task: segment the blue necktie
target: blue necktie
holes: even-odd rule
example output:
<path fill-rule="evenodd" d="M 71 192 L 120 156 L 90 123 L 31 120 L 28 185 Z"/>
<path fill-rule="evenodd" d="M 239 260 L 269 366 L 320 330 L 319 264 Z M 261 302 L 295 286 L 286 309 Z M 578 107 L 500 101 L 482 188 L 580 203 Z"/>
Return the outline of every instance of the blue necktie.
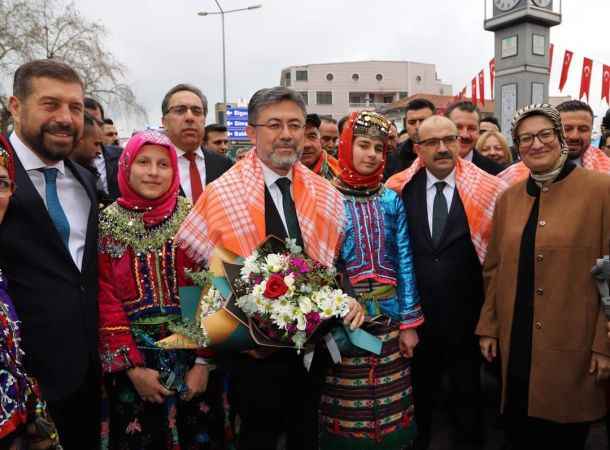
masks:
<path fill-rule="evenodd" d="M 70 224 L 58 198 L 56 179 L 59 172 L 57 168 L 46 168 L 41 170 L 44 174 L 46 188 L 45 186 L 46 203 L 49 215 L 55 226 L 66 248 L 69 248 Z"/>

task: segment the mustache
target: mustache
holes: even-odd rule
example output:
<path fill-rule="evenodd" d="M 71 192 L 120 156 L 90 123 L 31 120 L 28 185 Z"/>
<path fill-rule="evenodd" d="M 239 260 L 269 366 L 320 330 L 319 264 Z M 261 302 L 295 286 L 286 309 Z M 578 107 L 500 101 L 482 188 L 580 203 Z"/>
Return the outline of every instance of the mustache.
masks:
<path fill-rule="evenodd" d="M 295 142 L 291 141 L 281 141 L 276 143 L 275 142 L 272 146 L 273 151 L 274 150 L 280 147 L 287 147 L 291 148 L 296 151 L 297 149 L 297 145 Z"/>
<path fill-rule="evenodd" d="M 473 139 L 465 137 L 459 137 L 458 139 L 460 143 L 469 144 L 473 142 Z"/>
<path fill-rule="evenodd" d="M 453 159 L 453 157 L 451 153 L 449 152 L 443 151 L 445 152 L 440 152 L 435 154 L 434 157 L 434 161 L 436 161 L 446 159 Z"/>
<path fill-rule="evenodd" d="M 55 122 L 54 123 L 46 124 L 41 127 L 42 132 L 54 133 L 63 132 L 72 135 L 73 137 L 77 137 L 77 133 L 75 128 L 69 124 L 63 124 Z"/>

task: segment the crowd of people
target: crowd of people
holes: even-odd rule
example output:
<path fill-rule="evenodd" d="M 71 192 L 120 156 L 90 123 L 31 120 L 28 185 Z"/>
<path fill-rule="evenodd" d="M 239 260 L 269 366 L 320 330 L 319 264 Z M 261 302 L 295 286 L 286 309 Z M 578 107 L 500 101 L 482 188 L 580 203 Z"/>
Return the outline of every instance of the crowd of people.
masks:
<path fill-rule="evenodd" d="M 249 101 L 247 134 L 253 146 L 230 153 L 226 126 L 206 123 L 209 103 L 200 89 L 187 83 L 171 87 L 161 102 L 163 131 L 138 131 L 121 148 L 116 127 L 97 100 L 85 96 L 83 82 L 75 70 L 58 60 L 35 60 L 16 70 L 9 105 L 14 129 L 0 139 L 0 447 L 12 449 L 325 450 L 428 449 L 439 427 L 436 412 L 442 407 L 449 415 L 451 449 L 483 449 L 486 441 L 481 369 L 500 380 L 499 405 L 507 448 L 583 449 L 592 423 L 606 417 L 610 363 L 608 324 L 590 268 L 609 251 L 610 237 L 610 113 L 603 121 L 600 149 L 591 145 L 594 113 L 583 101 L 529 105 L 516 112 L 510 130 L 501 130 L 497 119 L 483 116 L 472 102 L 458 100 L 441 116 L 433 103 L 419 98 L 407 104 L 403 132 L 381 114 L 371 111 L 353 112 L 340 120 L 308 113 L 302 97 L 288 87 L 259 89 Z M 160 348 L 156 342 L 172 333 L 172 325 L 181 315 L 180 288 L 194 284 L 189 272 L 207 269 L 213 254 L 248 258 L 270 235 L 294 240 L 311 259 L 340 273 L 342 288 L 352 297 L 344 324 L 367 331 L 382 342 L 379 354 L 353 349 L 335 360 L 320 343 L 308 363 L 296 351 L 259 348 L 245 352 Z M 447 401 L 437 402 L 442 390 Z"/>

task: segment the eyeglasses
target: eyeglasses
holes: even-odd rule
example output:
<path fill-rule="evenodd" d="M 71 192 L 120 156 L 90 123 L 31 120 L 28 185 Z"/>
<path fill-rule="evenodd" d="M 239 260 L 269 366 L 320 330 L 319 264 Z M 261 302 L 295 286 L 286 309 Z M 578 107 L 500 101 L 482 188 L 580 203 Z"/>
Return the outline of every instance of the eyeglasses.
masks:
<path fill-rule="evenodd" d="M 202 117 L 204 114 L 204 110 L 202 107 L 196 106 L 181 105 L 177 105 L 169 108 L 167 113 L 172 113 L 178 116 L 182 116 L 186 114 L 190 110 L 193 116 L 198 117 Z"/>
<path fill-rule="evenodd" d="M 286 126 L 290 134 L 295 134 L 301 131 L 305 128 L 305 124 L 298 122 L 294 122 L 284 123 L 277 121 L 273 121 L 263 124 L 251 124 L 252 126 L 257 127 L 263 127 L 267 128 L 270 132 L 275 133 L 280 133 Z"/>
<path fill-rule="evenodd" d="M 517 143 L 519 147 L 523 149 L 527 149 L 532 146 L 536 138 L 543 144 L 549 144 L 554 142 L 556 138 L 555 132 L 553 128 L 548 128 L 542 130 L 537 133 L 533 134 L 522 134 L 517 137 Z"/>
<path fill-rule="evenodd" d="M 0 197 L 6 197 L 14 192 L 16 186 L 14 182 L 10 180 L 6 179 L 0 179 Z"/>
<path fill-rule="evenodd" d="M 419 142 L 420 145 L 426 148 L 435 150 L 439 149 L 442 142 L 445 147 L 453 146 L 457 141 L 458 136 L 454 135 L 449 135 L 442 138 L 432 138 L 424 140 Z"/>

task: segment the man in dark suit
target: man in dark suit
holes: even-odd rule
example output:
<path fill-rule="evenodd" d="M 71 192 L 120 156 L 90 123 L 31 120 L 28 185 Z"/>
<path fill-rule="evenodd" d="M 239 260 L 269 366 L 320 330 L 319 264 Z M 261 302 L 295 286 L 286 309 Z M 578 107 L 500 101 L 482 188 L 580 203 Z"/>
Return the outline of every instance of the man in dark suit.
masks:
<path fill-rule="evenodd" d="M 480 135 L 479 123 L 480 115 L 478 108 L 472 102 L 466 101 L 461 101 L 451 105 L 447 110 L 445 115 L 456 124 L 459 135 L 459 149 L 461 157 L 475 164 L 475 165 L 491 175 L 496 175 L 504 169 L 501 165 L 492 160 L 481 155 L 475 148 L 478 139 Z"/>
<path fill-rule="evenodd" d="M 202 147 L 204 132 L 204 128 L 208 110 L 207 98 L 197 87 L 187 84 L 178 84 L 169 90 L 162 101 L 162 122 L 167 135 L 176 148 L 180 173 L 181 195 L 188 197 L 195 204 L 202 193 L 205 186 L 219 177 L 233 165 L 230 159 Z"/>
<path fill-rule="evenodd" d="M 95 179 L 91 173 L 68 159 L 83 131 L 83 83 L 72 68 L 55 60 L 39 60 L 24 64 L 14 74 L 13 95 L 9 101 L 9 108 L 15 123 L 15 130 L 3 143 L 14 152 L 17 189 L 14 194 L 0 232 L 0 264 L 8 280 L 8 288 L 22 323 L 22 333 L 27 372 L 39 380 L 43 398 L 48 402 L 50 414 L 56 423 L 64 449 L 94 449 L 99 443 L 99 385 L 97 282 L 97 216 Z"/>
<path fill-rule="evenodd" d="M 406 104 L 405 121 L 405 127 L 409 137 L 406 141 L 399 145 L 396 151 L 388 155 L 388 160 L 385 167 L 384 174 L 384 179 L 387 179 L 393 175 L 409 167 L 417 157 L 413 148 L 416 141 L 418 129 L 422 122 L 427 118 L 435 114 L 436 108 L 434 104 L 428 100 L 424 99 L 415 99 Z"/>
<path fill-rule="evenodd" d="M 402 174 L 395 175 L 388 183 L 391 187 L 395 180 L 402 177 L 407 183 L 400 186 L 406 210 L 413 251 L 417 285 L 426 322 L 418 329 L 420 340 L 413 361 L 413 382 L 416 407 L 415 411 L 419 434 L 418 449 L 426 449 L 430 443 L 434 394 L 440 389 L 443 376 L 448 376 L 450 409 L 453 426 L 453 449 L 479 449 L 482 443 L 479 369 L 481 362 L 474 330 L 484 298 L 481 259 L 474 245 L 468 217 L 460 192 L 471 192 L 476 197 L 479 186 L 460 186 L 464 179 L 483 179 L 493 192 L 501 180 L 483 173 L 474 165 L 459 161 L 458 133 L 454 124 L 445 117 L 433 116 L 423 122 L 419 130 L 419 141 L 414 147 L 420 158 Z"/>
<path fill-rule="evenodd" d="M 101 145 L 101 154 L 98 154 L 94 161 L 94 165 L 99 175 L 97 183 L 98 189 L 104 193 L 104 206 L 113 202 L 120 196 L 118 184 L 118 161 L 122 151 L 122 147 L 111 145 Z M 104 125 L 104 111 L 102 105 L 97 101 L 90 97 L 85 97 L 84 101 L 85 109 L 97 122 L 100 127 Z"/>

